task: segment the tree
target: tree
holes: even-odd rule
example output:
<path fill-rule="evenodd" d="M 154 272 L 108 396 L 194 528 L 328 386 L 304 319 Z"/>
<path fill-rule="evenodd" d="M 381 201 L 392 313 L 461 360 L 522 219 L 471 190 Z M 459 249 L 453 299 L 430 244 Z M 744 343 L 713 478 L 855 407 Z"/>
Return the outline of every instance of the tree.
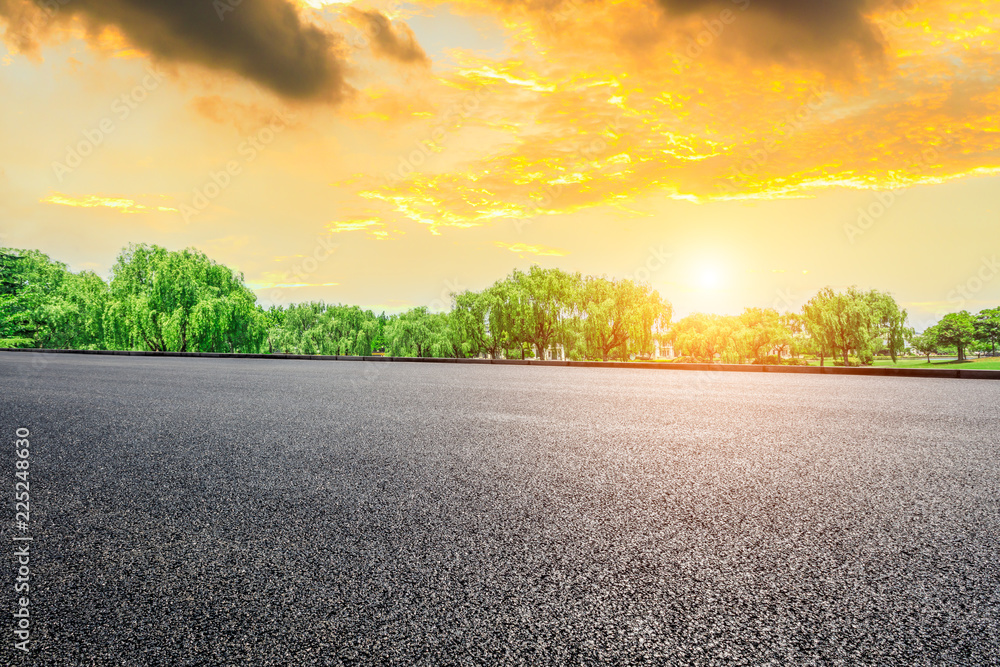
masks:
<path fill-rule="evenodd" d="M 290 305 L 286 308 L 273 307 L 263 315 L 267 322 L 267 336 L 269 349 L 276 349 L 286 353 L 305 354 L 366 356 L 383 347 L 383 318 L 376 317 L 371 310 L 362 310 L 359 306 L 329 305 L 321 301 Z"/>
<path fill-rule="evenodd" d="M 907 310 L 899 308 L 895 300 L 889 293 L 872 290 L 868 295 L 879 322 L 880 332 L 893 363 L 897 362 L 897 355 L 902 353 L 905 349 L 907 336 L 913 336 L 913 330 L 906 327 L 907 317 Z"/>
<path fill-rule="evenodd" d="M 469 343 L 470 353 L 475 354 L 485 353 L 491 358 L 499 358 L 506 347 L 509 335 L 502 325 L 505 303 L 496 290 L 491 288 L 479 293 L 467 291 L 455 296 L 455 307 L 453 312 L 454 324 Z"/>
<path fill-rule="evenodd" d="M 448 315 L 443 313 L 430 313 L 426 307 L 418 307 L 390 319 L 385 328 L 387 346 L 391 356 L 410 357 L 436 357 L 449 356 L 452 347 L 447 334 L 447 323 Z"/>
<path fill-rule="evenodd" d="M 997 342 L 1000 341 L 1000 308 L 994 308 L 992 309 L 985 309 L 976 315 L 974 324 L 977 340 L 990 346 L 991 354 L 995 356 Z"/>
<path fill-rule="evenodd" d="M 107 285 L 93 272 L 71 273 L 63 263 L 53 261 L 46 255 L 36 250 L 1 249 L 0 254 L 0 341 L 0 345 L 66 349 L 95 349 L 104 347 L 103 314 L 107 293 Z"/>
<path fill-rule="evenodd" d="M 772 351 L 786 347 L 790 343 L 791 335 L 784 325 L 778 312 L 772 309 L 747 308 L 739 318 L 740 326 L 734 336 L 734 344 L 743 359 L 751 360 L 755 364 L 763 364 Z"/>
<path fill-rule="evenodd" d="M 20 347 L 32 344 L 28 336 L 29 332 L 25 330 L 24 323 L 21 314 L 22 309 L 18 297 L 22 283 L 19 275 L 21 258 L 19 254 L 14 254 L 0 250 L 0 347 Z"/>
<path fill-rule="evenodd" d="M 285 311 L 283 307 L 279 305 L 272 305 L 265 311 L 261 309 L 261 315 L 263 319 L 266 332 L 267 353 L 275 353 L 276 347 L 280 338 L 283 333 L 283 325 L 285 317 Z"/>
<path fill-rule="evenodd" d="M 953 346 L 957 348 L 958 356 L 958 361 L 966 361 L 965 349 L 976 341 L 976 334 L 973 317 L 965 310 L 956 313 L 952 313 L 944 316 L 934 327 L 938 344 L 942 346 Z"/>
<path fill-rule="evenodd" d="M 578 297 L 583 329 L 589 356 L 600 356 L 605 362 L 614 351 L 620 359 L 628 358 L 632 353 L 645 354 L 651 347 L 655 328 L 667 328 L 671 314 L 671 306 L 660 297 L 659 293 L 644 284 L 638 284 L 628 279 L 618 281 L 604 278 L 587 277 Z"/>
<path fill-rule="evenodd" d="M 105 327 L 109 339 L 119 349 L 135 349 L 214 352 L 257 352 L 266 337 L 266 321 L 256 307 L 256 296 L 244 285 L 243 275 L 213 261 L 195 249 L 172 252 L 158 246 L 132 244 L 122 251 L 113 267 L 108 307 L 105 316 Z"/>
<path fill-rule="evenodd" d="M 938 353 L 939 345 L 936 332 L 934 327 L 929 327 L 921 334 L 910 334 L 910 345 L 920 354 L 926 355 L 928 364 L 930 362 L 930 355 Z"/>
<path fill-rule="evenodd" d="M 565 323 L 569 315 L 581 281 L 580 274 L 569 274 L 558 269 L 543 269 L 534 264 L 527 273 L 515 269 L 505 282 L 509 289 L 505 291 L 515 333 L 511 339 L 531 345 L 537 358 L 542 358 L 553 341 L 563 337 Z"/>
<path fill-rule="evenodd" d="M 464 330 L 461 324 L 460 318 L 456 316 L 457 311 L 454 311 L 444 314 L 444 330 L 445 356 L 450 356 L 456 358 L 465 358 L 469 357 L 473 350 L 473 344 L 464 335 Z"/>
<path fill-rule="evenodd" d="M 725 356 L 726 352 L 733 349 L 733 335 L 739 327 L 738 318 L 722 316 L 714 314 L 695 313 L 676 322 L 671 328 L 671 339 L 674 345 L 675 352 L 701 360 L 712 362 L 718 354 Z"/>
<path fill-rule="evenodd" d="M 797 357 L 804 353 L 809 344 L 808 339 L 808 335 L 803 314 L 791 312 L 786 312 L 781 315 L 780 319 L 781 323 L 788 335 L 787 349 L 791 356 Z M 784 348 L 779 348 L 779 356 Z"/>
<path fill-rule="evenodd" d="M 877 298 L 871 293 L 863 293 L 854 286 L 842 293 L 834 292 L 832 288 L 826 286 L 802 308 L 809 333 L 818 341 L 823 357 L 827 352 L 838 351 L 842 354 L 844 364 L 849 365 L 849 354 L 852 349 L 857 353 L 870 352 L 882 338 L 881 328 L 882 314 L 876 306 Z"/>

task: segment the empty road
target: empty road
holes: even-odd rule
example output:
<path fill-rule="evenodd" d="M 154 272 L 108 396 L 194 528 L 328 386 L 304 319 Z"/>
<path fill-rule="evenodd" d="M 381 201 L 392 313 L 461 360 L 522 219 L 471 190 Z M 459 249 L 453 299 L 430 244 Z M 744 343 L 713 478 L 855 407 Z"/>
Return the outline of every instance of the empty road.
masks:
<path fill-rule="evenodd" d="M 16 536 L 30 535 L 30 653 L 15 650 L 14 620 L 7 611 L 0 663 L 16 665 L 583 664 L 1000 664 L 1000 381 L 472 365 L 0 354 L 0 424 L 5 507 L 0 529 L 3 610 L 15 610 Z M 17 428 L 30 429 L 30 528 L 15 529 L 15 432 Z"/>

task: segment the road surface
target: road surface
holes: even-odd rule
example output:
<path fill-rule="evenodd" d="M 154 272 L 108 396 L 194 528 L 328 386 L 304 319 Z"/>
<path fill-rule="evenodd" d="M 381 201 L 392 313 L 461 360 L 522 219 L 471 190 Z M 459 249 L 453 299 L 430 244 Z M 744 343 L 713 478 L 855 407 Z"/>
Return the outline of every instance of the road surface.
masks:
<path fill-rule="evenodd" d="M 0 414 L 7 518 L 0 522 L 5 609 L 16 608 L 14 537 L 30 535 L 30 654 L 15 650 L 9 614 L 0 664 L 401 664 L 998 664 L 1000 650 L 1000 383 L 989 381 L 473 365 L 0 354 Z M 30 525 L 19 534 L 13 519 L 16 428 L 30 429 Z"/>

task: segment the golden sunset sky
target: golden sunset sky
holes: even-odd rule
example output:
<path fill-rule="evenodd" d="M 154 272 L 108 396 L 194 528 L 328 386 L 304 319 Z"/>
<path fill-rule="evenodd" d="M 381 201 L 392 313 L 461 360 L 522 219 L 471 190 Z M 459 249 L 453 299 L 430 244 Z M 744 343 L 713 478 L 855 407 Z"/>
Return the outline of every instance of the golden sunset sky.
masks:
<path fill-rule="evenodd" d="M 78 270 L 91 269 L 106 277 L 120 248 L 132 241 L 198 249 L 243 272 L 264 305 L 321 299 L 394 312 L 415 305 L 445 306 L 450 291 L 483 288 L 516 267 L 541 266 L 649 281 L 682 315 L 696 311 L 734 313 L 749 305 L 796 309 L 823 285 L 891 290 L 919 328 L 945 311 L 1000 306 L 1000 3 L 976 0 L 847 0 L 813 3 L 790 0 L 484 0 L 332 3 L 265 0 L 174 2 L 167 0 L 0 0 L 0 245 L 38 249 Z"/>

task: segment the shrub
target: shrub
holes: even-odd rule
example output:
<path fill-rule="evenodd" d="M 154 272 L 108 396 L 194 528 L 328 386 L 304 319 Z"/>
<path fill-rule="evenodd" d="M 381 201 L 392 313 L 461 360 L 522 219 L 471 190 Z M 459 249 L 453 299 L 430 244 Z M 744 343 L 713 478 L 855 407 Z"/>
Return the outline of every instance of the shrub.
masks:
<path fill-rule="evenodd" d="M 0 348 L 23 348 L 32 347 L 32 339 L 21 337 L 13 337 L 11 338 L 0 338 Z"/>

